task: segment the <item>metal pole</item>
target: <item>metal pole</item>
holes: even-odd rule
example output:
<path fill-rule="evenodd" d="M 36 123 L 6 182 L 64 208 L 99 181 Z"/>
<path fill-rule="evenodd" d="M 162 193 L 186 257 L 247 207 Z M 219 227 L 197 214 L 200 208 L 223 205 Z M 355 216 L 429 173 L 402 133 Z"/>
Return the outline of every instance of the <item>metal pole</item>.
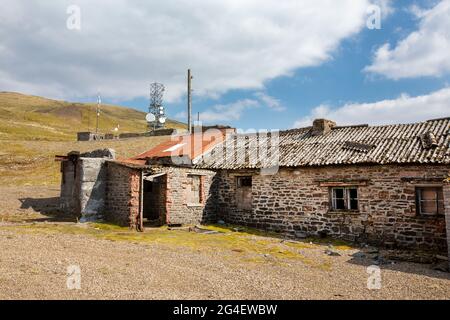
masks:
<path fill-rule="evenodd" d="M 191 71 L 192 70 L 188 69 L 188 74 L 187 78 L 188 82 L 188 93 L 187 91 L 188 97 L 188 132 L 191 133 L 192 133 L 192 124 L 191 115 L 192 109 L 191 90 L 191 79 L 192 81 Z"/>
<path fill-rule="evenodd" d="M 89 104 L 87 105 L 88 109 L 87 107 L 88 124 L 88 132 L 90 132 L 90 116 L 91 104 Z"/>

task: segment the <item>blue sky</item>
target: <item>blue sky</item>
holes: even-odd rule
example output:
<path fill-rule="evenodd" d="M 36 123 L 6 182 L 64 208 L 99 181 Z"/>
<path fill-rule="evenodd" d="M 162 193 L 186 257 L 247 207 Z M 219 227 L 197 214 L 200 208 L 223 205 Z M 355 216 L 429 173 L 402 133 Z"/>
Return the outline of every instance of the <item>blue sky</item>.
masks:
<path fill-rule="evenodd" d="M 277 100 L 285 108 L 282 112 L 265 108 L 259 108 L 244 112 L 238 120 L 231 120 L 230 124 L 243 129 L 260 129 L 267 128 L 272 129 L 293 127 L 295 119 L 307 116 L 313 108 L 323 104 L 338 107 L 347 103 L 369 103 L 387 99 L 394 99 L 403 94 L 411 96 L 425 95 L 429 93 L 446 87 L 450 82 L 450 78 L 448 74 L 436 77 L 418 77 L 402 79 L 389 79 L 385 77 L 364 72 L 364 68 L 373 62 L 374 51 L 385 43 L 395 44 L 417 29 L 420 20 L 410 12 L 411 5 L 416 5 L 422 8 L 432 8 L 436 2 L 424 1 L 397 1 L 392 6 L 393 12 L 387 17 L 382 17 L 381 29 L 371 29 L 365 28 L 359 33 L 343 41 L 333 53 L 331 59 L 315 67 L 298 68 L 289 76 L 282 76 L 266 81 L 264 85 L 266 93 Z M 230 104 L 236 101 L 246 99 L 255 99 L 255 94 L 260 90 L 242 90 L 236 89 L 228 92 L 215 99 L 194 96 L 193 105 L 194 116 L 218 104 Z M 184 110 L 186 102 L 185 98 L 176 103 L 166 103 L 168 115 L 183 121 L 185 115 L 180 117 L 180 111 Z M 144 111 L 148 103 L 147 99 L 140 98 L 129 101 L 120 102 Z M 447 113 L 450 117 L 450 104 Z"/>
<path fill-rule="evenodd" d="M 448 0 L 436 1 L 343 1 L 333 8 L 336 2 L 318 1 L 286 1 L 291 7 L 268 2 L 265 7 L 252 0 L 241 7 L 240 2 L 232 6 L 227 2 L 209 5 L 196 1 L 190 1 L 192 16 L 185 19 L 172 0 L 167 6 L 130 8 L 132 2 L 118 0 L 101 16 L 84 1 L 72 1 L 80 7 L 82 25 L 77 32 L 62 31 L 58 24 L 68 16 L 58 16 L 66 7 L 45 6 L 35 0 L 40 10 L 11 3 L 11 10 L 17 16 L 37 12 L 28 24 L 36 35 L 23 36 L 23 40 L 6 40 L 0 50 L 0 75 L 7 80 L 0 81 L 0 90 L 16 91 L 76 101 L 93 101 L 97 90 L 101 90 L 103 102 L 123 105 L 146 111 L 148 106 L 148 83 L 155 81 L 166 84 L 165 107 L 170 118 L 186 121 L 185 73 L 188 67 L 192 68 L 194 79 L 193 117 L 199 112 L 204 123 L 228 124 L 243 129 L 281 129 L 307 125 L 315 117 L 329 117 L 341 124 L 368 123 L 372 124 L 419 121 L 450 115 L 450 61 L 445 52 L 450 46 L 450 4 Z M 381 29 L 368 29 L 365 24 L 369 15 L 368 6 L 375 4 L 381 9 Z M 14 29 L 16 34 L 25 31 L 17 22 L 6 16 L 0 24 L 0 36 Z M 28 66 L 23 72 L 10 73 L 7 65 Z M 55 25 L 42 26 L 44 15 Z M 54 40 L 43 46 L 38 37 Z M 34 55 L 26 57 L 24 48 L 33 49 Z M 109 21 L 116 21 L 112 39 Z M 227 13 L 237 21 L 231 25 Z M 103 0 L 96 3 L 101 9 Z M 8 50 L 15 55 L 5 56 Z M 78 42 L 79 46 L 71 49 Z"/>

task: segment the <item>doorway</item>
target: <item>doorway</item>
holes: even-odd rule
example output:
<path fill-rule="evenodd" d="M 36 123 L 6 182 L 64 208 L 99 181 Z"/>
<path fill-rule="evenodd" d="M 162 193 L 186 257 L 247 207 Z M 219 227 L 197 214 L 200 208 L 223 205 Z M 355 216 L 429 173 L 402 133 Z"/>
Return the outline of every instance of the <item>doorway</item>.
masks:
<path fill-rule="evenodd" d="M 167 183 L 166 176 L 164 173 L 164 175 L 152 176 L 144 176 L 143 185 L 143 219 L 144 225 L 149 226 L 160 226 L 166 223 L 166 187 Z"/>

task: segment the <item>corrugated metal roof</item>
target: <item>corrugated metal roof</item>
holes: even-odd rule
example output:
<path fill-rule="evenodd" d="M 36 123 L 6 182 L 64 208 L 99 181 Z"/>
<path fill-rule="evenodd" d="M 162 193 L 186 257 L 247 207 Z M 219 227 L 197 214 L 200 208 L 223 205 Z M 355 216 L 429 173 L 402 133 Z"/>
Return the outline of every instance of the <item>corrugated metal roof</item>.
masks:
<path fill-rule="evenodd" d="M 230 136 L 225 142 L 214 147 L 204 160 L 198 164 L 198 167 L 217 169 L 264 168 L 275 166 L 291 167 L 302 166 L 318 166 L 348 164 L 380 164 L 405 163 L 450 164 L 450 118 L 444 118 L 417 123 L 374 126 L 359 126 L 335 127 L 328 134 L 311 136 L 311 127 L 288 130 L 279 132 L 279 153 L 257 158 L 262 146 L 267 147 L 269 134 L 266 138 L 254 134 L 240 134 Z M 421 136 L 429 132 L 436 138 L 437 145 L 427 148 L 422 143 Z"/>
<path fill-rule="evenodd" d="M 147 162 L 148 159 L 156 159 L 176 157 L 185 157 L 191 161 L 202 155 L 206 152 L 211 150 L 216 144 L 221 143 L 224 139 L 224 134 L 219 131 L 215 131 L 211 134 L 205 133 L 198 133 L 174 137 L 170 140 L 164 142 L 141 154 L 131 158 L 121 160 L 120 162 L 125 164 L 140 165 L 144 166 Z"/>

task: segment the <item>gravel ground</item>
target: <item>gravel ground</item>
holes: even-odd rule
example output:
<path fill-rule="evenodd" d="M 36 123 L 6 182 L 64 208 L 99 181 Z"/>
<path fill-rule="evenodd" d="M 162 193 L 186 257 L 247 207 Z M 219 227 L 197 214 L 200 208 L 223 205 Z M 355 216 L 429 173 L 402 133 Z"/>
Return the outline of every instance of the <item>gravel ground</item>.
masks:
<path fill-rule="evenodd" d="M 267 255 L 262 261 L 243 259 L 242 252 L 220 248 L 209 250 L 181 245 L 168 245 L 160 242 L 114 241 L 101 239 L 85 234 L 54 232 L 50 233 L 34 232 L 32 224 L 27 230 L 17 226 L 17 222 L 3 222 L 0 226 L 0 299 L 450 299 L 450 274 L 433 270 L 427 265 L 398 262 L 394 264 L 381 265 L 382 286 L 380 290 L 367 290 L 368 275 L 366 268 L 374 262 L 368 258 L 354 258 L 359 249 L 336 250 L 341 256 L 329 256 L 324 253 L 328 246 L 319 244 L 299 249 L 303 259 L 283 259 Z M 71 265 L 78 265 L 81 269 L 81 290 L 67 290 L 67 267 Z M 22 202 L 12 199 L 13 194 L 21 194 L 17 190 L 13 192 L 2 189 L 3 213 L 7 205 L 14 212 L 14 205 Z M 39 189 L 39 194 L 45 199 L 45 189 Z M 48 189 L 48 195 L 53 196 L 56 190 Z M 166 231 L 172 235 L 180 231 Z M 46 223 L 38 222 L 35 228 Z M 20 214 L 24 209 L 15 208 Z M 76 224 L 67 223 L 70 227 Z M 200 236 L 194 233 L 192 237 Z"/>

